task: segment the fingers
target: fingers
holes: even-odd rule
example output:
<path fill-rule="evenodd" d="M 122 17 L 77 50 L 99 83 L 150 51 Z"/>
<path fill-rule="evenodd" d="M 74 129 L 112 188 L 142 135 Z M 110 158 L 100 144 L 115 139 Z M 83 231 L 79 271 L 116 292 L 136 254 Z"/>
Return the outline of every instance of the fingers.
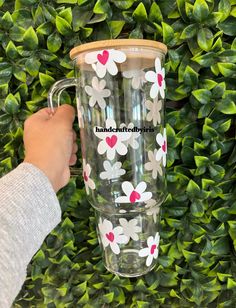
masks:
<path fill-rule="evenodd" d="M 76 154 L 72 154 L 69 162 L 69 166 L 72 166 L 76 164 L 77 159 L 77 155 Z"/>
<path fill-rule="evenodd" d="M 58 107 L 55 113 L 55 114 L 52 119 L 55 121 L 60 121 L 60 123 L 65 123 L 67 126 L 71 127 L 72 124 L 75 118 L 75 110 L 71 105 L 65 104 L 63 105 Z"/>

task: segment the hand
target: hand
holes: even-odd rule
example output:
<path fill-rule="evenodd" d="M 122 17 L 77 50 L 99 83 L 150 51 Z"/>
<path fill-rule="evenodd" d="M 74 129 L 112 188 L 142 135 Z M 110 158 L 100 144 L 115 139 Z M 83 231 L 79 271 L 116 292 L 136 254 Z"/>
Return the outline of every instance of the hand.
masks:
<path fill-rule="evenodd" d="M 24 134 L 25 156 L 24 162 L 31 163 L 43 171 L 50 181 L 53 187 L 56 192 L 68 183 L 70 176 L 70 171 L 69 166 L 75 165 L 77 158 L 76 153 L 78 149 L 76 142 L 76 136 L 75 131 L 71 128 L 75 117 L 75 112 L 73 107 L 69 105 L 62 105 L 56 109 L 56 111 L 53 115 L 49 108 L 44 108 L 31 116 L 24 122 Z"/>

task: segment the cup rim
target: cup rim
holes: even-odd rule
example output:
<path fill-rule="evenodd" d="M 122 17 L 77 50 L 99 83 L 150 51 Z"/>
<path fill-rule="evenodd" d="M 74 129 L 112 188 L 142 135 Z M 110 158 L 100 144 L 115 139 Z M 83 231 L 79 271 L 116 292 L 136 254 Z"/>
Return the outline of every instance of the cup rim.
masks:
<path fill-rule="evenodd" d="M 161 52 L 165 54 L 167 53 L 167 46 L 164 44 L 160 42 L 152 40 L 140 39 L 112 39 L 110 40 L 104 40 L 91 42 L 83 44 L 80 45 L 73 48 L 70 52 L 70 57 L 72 60 L 76 59 L 79 55 L 80 54 L 86 51 L 90 51 L 109 48 L 116 47 L 133 47 L 131 46 L 140 47 L 146 47 L 156 49 Z"/>

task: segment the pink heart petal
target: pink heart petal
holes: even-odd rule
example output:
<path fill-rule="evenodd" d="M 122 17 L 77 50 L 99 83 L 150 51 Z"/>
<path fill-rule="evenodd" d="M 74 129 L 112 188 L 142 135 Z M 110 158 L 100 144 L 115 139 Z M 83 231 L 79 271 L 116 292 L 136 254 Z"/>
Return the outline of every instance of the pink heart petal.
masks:
<path fill-rule="evenodd" d="M 109 56 L 109 52 L 106 50 L 105 50 L 101 53 L 103 54 L 98 54 L 97 57 L 98 61 L 103 65 L 105 65 L 107 63 Z"/>
<path fill-rule="evenodd" d="M 115 241 L 114 240 L 114 233 L 112 232 L 107 233 L 105 234 L 107 239 L 111 242 Z"/>
<path fill-rule="evenodd" d="M 165 154 L 166 150 L 166 142 L 165 140 L 163 146 L 162 144 L 162 149 Z"/>
<path fill-rule="evenodd" d="M 131 203 L 133 203 L 137 201 L 135 200 L 139 200 L 141 197 L 139 193 L 134 190 L 130 195 L 130 199 L 129 197 Z"/>
<path fill-rule="evenodd" d="M 106 137 L 106 143 L 107 143 L 109 147 L 113 148 L 116 144 L 117 143 L 117 139 L 118 139 L 116 135 L 112 135 L 111 137 Z"/>
<path fill-rule="evenodd" d="M 150 253 L 153 254 L 154 254 L 155 250 L 157 246 L 158 245 L 153 244 L 151 247 Z"/>
<path fill-rule="evenodd" d="M 161 88 L 162 85 L 163 79 L 163 77 L 161 74 L 157 74 L 157 78 L 158 84 Z"/>

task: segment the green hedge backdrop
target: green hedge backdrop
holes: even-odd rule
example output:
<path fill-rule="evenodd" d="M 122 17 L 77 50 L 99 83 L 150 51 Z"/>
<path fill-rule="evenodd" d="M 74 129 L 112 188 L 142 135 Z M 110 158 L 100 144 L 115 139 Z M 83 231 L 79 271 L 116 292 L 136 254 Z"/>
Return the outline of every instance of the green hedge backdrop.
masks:
<path fill-rule="evenodd" d="M 105 307 L 235 307 L 236 303 L 236 178 L 235 174 L 236 156 L 235 136 L 236 92 L 236 0 L 143 0 L 40 0 L 0 0 L 0 171 L 3 175 L 23 160 L 22 125 L 25 117 L 46 105 L 47 93 L 53 82 L 61 78 L 74 76 L 68 53 L 74 45 L 96 40 L 114 38 L 144 38 L 163 41 L 169 48 L 166 62 L 168 155 L 168 196 L 162 208 L 162 225 L 159 263 L 152 272 L 138 279 L 128 279 L 116 277 L 105 270 L 102 264 L 95 229 L 93 211 L 87 203 L 81 175 L 72 179 L 68 186 L 59 193 L 63 214 L 63 221 L 47 238 L 29 266 L 27 279 L 15 303 L 15 307 L 84 307 L 88 308 Z M 62 98 L 64 102 L 73 102 L 73 92 L 65 92 Z"/>

